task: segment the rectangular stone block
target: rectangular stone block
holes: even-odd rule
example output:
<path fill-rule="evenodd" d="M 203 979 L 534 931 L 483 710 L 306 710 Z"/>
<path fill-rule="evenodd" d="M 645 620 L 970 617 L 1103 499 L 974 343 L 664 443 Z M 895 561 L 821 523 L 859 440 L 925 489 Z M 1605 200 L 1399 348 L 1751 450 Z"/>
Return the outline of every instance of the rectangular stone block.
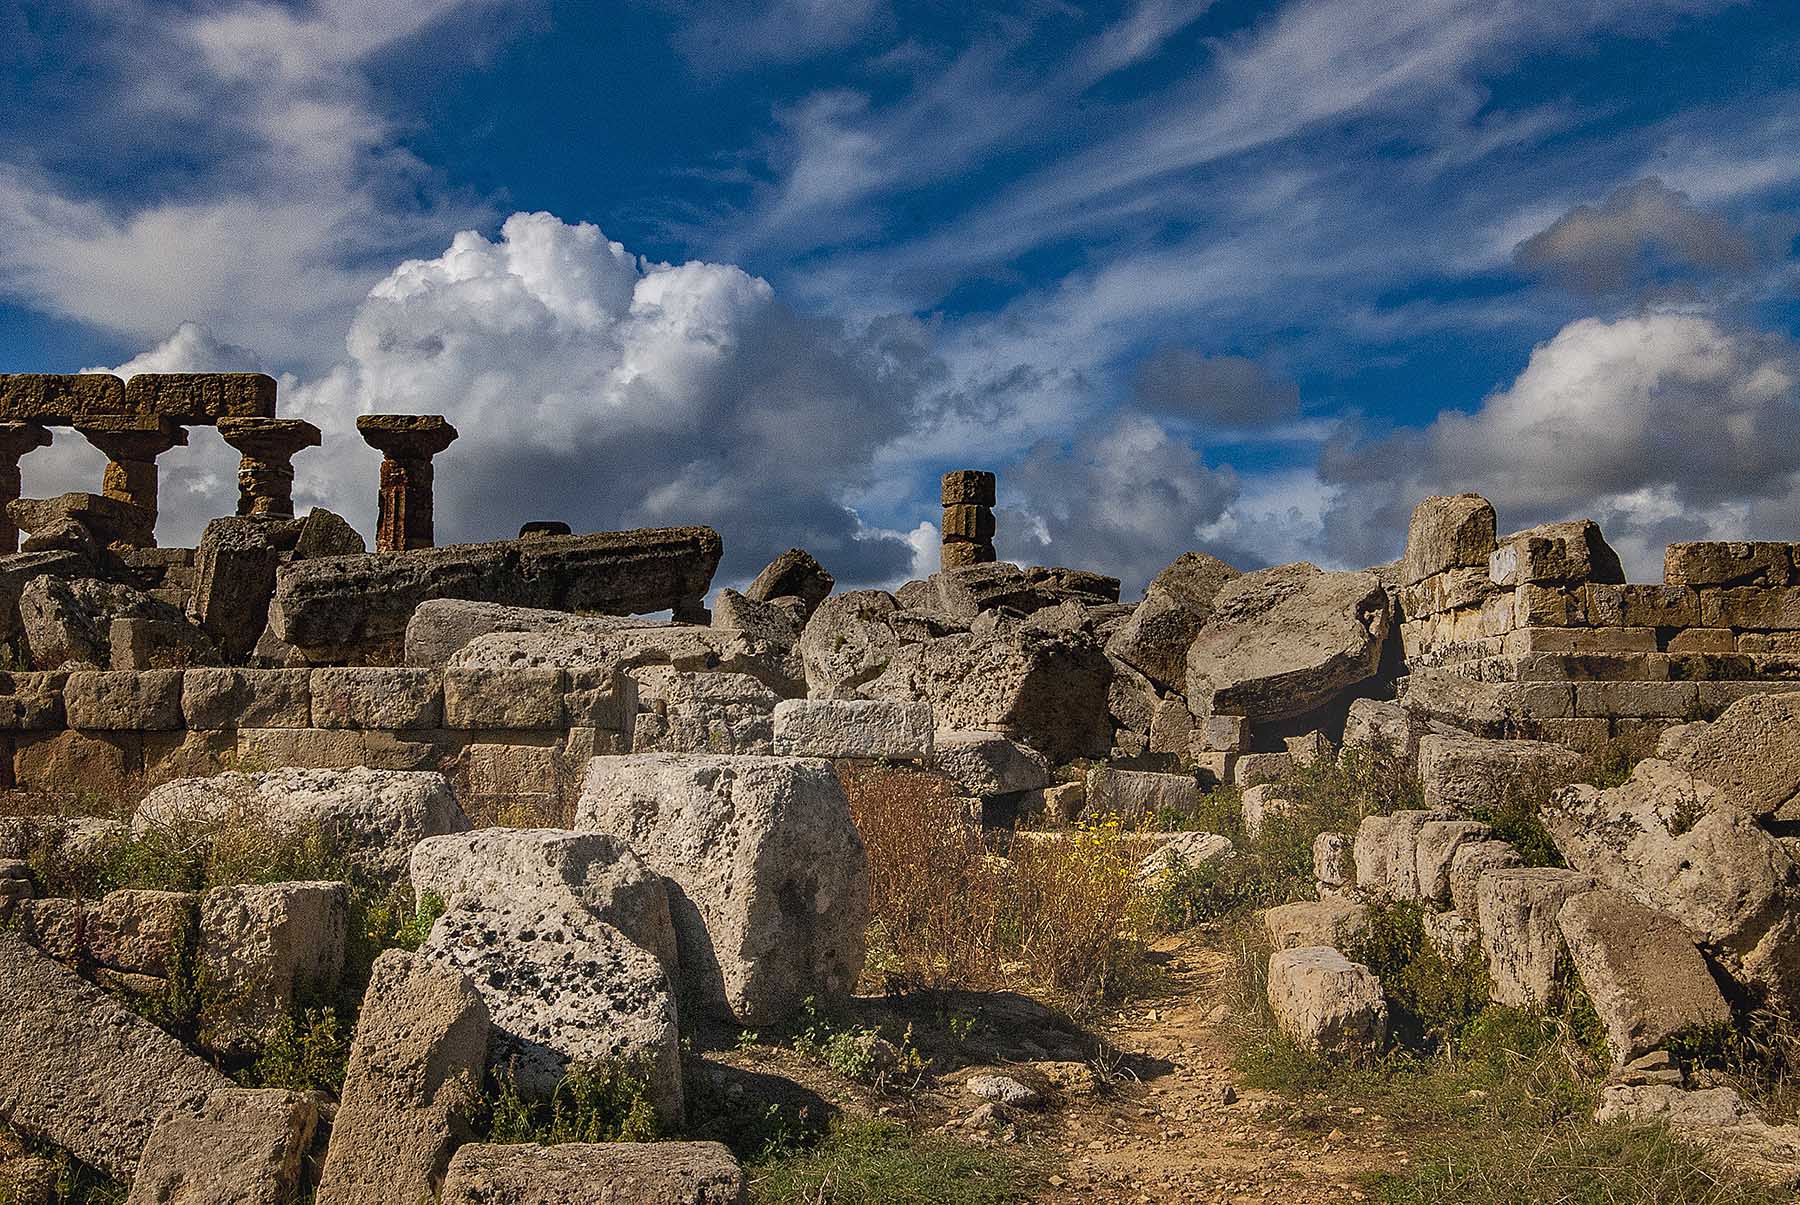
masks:
<path fill-rule="evenodd" d="M 945 539 L 957 538 L 967 541 L 991 541 L 995 531 L 994 513 L 987 507 L 973 504 L 958 504 L 943 507 L 941 531 Z"/>
<path fill-rule="evenodd" d="M 1502 637 L 1518 626 L 1516 597 L 1513 593 L 1503 592 L 1491 596 L 1484 601 L 1481 608 L 1481 631 L 1484 639 Z"/>
<path fill-rule="evenodd" d="M 1208 789 L 1231 782 L 1239 754 L 1231 751 L 1205 750 L 1195 750 L 1192 755 L 1195 776 L 1202 787 Z"/>
<path fill-rule="evenodd" d="M 945 540 L 940 547 L 940 566 L 944 569 L 961 568 L 995 562 L 995 552 L 992 543 L 955 540 Z"/>
<path fill-rule="evenodd" d="M 929 703 L 876 700 L 835 699 L 795 700 L 777 702 L 773 712 L 773 747 L 777 756 L 906 760 L 929 760 L 933 751 L 933 715 Z"/>
<path fill-rule="evenodd" d="M 66 719 L 61 693 L 69 674 L 60 671 L 0 675 L 0 719 L 0 731 L 56 731 L 65 727 Z"/>
<path fill-rule="evenodd" d="M 133 376 L 124 386 L 125 411 L 132 414 L 164 416 L 186 425 L 213 425 L 221 418 L 274 418 L 277 404 L 277 383 L 272 377 L 258 373 L 143 373 Z"/>
<path fill-rule="evenodd" d="M 1233 782 L 1240 787 L 1250 787 L 1265 783 L 1275 782 L 1289 773 L 1293 766 L 1292 755 L 1285 753 L 1247 753 L 1239 756 L 1233 768 Z"/>
<path fill-rule="evenodd" d="M 1514 618 L 1516 627 L 1563 627 L 1583 624 L 1585 620 L 1579 593 L 1556 586 L 1527 583 L 1518 586 L 1514 592 Z"/>
<path fill-rule="evenodd" d="M 1478 916 L 1482 948 L 1489 966 L 1493 1000 L 1506 1006 L 1526 1008 L 1554 1007 L 1557 1001 L 1559 961 L 1565 946 L 1557 921 L 1564 900 L 1593 888 L 1593 880 L 1573 870 L 1542 868 L 1494 869 L 1481 876 L 1477 886 Z"/>
<path fill-rule="evenodd" d="M 1556 744 L 1583 754 L 1594 754 L 1606 748 L 1613 738 L 1613 722 L 1603 718 L 1584 717 L 1534 720 L 1522 726 L 1522 730 L 1533 739 Z"/>
<path fill-rule="evenodd" d="M 236 765 L 236 734 L 231 731 L 179 731 L 151 732 L 142 736 L 144 787 L 149 788 L 180 778 L 213 776 Z"/>
<path fill-rule="evenodd" d="M 563 701 L 564 716 L 570 727 L 588 727 L 630 733 L 638 708 L 636 682 L 624 671 L 608 674 L 597 671 L 575 671 L 570 673 Z"/>
<path fill-rule="evenodd" d="M 311 726 L 310 672 L 305 669 L 251 669 L 217 668 L 188 670 L 183 676 L 182 706 L 185 723 L 190 729 L 217 730 L 244 728 L 305 728 Z"/>
<path fill-rule="evenodd" d="M 166 1112 L 155 1124 L 134 1174 L 129 1205 L 284 1205 L 296 1199 L 301 1186 L 304 1163 L 312 1144 L 319 1113 L 317 1096 L 277 1088 L 259 1089 L 226 1088 L 212 1093 L 200 1106 Z"/>
<path fill-rule="evenodd" d="M 969 504 L 990 507 L 996 505 L 996 476 L 990 472 L 970 470 L 959 470 L 944 474 L 941 480 L 941 504 L 946 507 L 962 504 Z"/>
<path fill-rule="evenodd" d="M 1664 579 L 1667 584 L 1692 587 L 1714 587 L 1747 585 L 1780 587 L 1794 582 L 1795 564 L 1792 544 L 1772 542 L 1680 542 L 1669 544 L 1666 549 Z"/>
<path fill-rule="evenodd" d="M 564 723 L 564 704 L 568 675 L 560 669 L 449 668 L 443 671 L 444 723 L 449 728 L 461 730 L 560 729 Z"/>
<path fill-rule="evenodd" d="M 1521 627 L 1504 637 L 1502 652 L 1508 656 L 1521 656 L 1536 653 L 1577 654 L 1654 653 L 1658 650 L 1655 628 L 1585 628 Z"/>
<path fill-rule="evenodd" d="M 1785 693 L 1800 689 L 1800 681 L 1704 681 L 1696 684 L 1698 718 L 1708 720 L 1716 719 L 1719 713 L 1740 699 L 1758 694 Z"/>
<path fill-rule="evenodd" d="M 1742 648 L 1735 633 L 1730 628 L 1707 628 L 1693 627 L 1673 634 L 1669 641 L 1667 651 L 1672 654 L 1703 653 L 1730 653 L 1734 651 L 1754 652 L 1758 650 Z"/>
<path fill-rule="evenodd" d="M 1214 715 L 1195 719 L 1195 746 L 1197 750 L 1211 751 L 1240 752 L 1247 746 L 1250 735 L 1250 722 L 1245 716 Z"/>
<path fill-rule="evenodd" d="M 1682 718 L 1695 716 L 1698 705 L 1698 683 L 1672 680 L 1668 682 L 1586 682 L 1574 684 L 1575 698 L 1575 714 L 1579 717 Z"/>
<path fill-rule="evenodd" d="M 1617 591 L 1619 603 L 1619 625 L 1629 627 L 1686 628 L 1697 627 L 1701 622 L 1701 610 L 1698 591 L 1684 587 L 1663 585 L 1627 585 L 1623 586 L 1592 586 L 1588 588 L 1595 597 L 1606 591 Z"/>
<path fill-rule="evenodd" d="M 495 743 L 469 744 L 463 755 L 459 796 L 472 822 L 478 827 L 484 823 L 541 827 L 553 826 L 561 820 L 566 777 L 559 752 L 555 747 Z"/>
<path fill-rule="evenodd" d="M 1735 636 L 1734 643 L 1721 649 L 1688 650 L 1727 653 L 1736 652 L 1742 654 L 1758 656 L 1800 657 L 1800 633 L 1771 632 L 1767 633 L 1746 633 Z M 1672 644 L 1671 652 L 1676 651 Z"/>
<path fill-rule="evenodd" d="M 259 772 L 290 766 L 310 768 L 343 768 L 363 765 L 365 761 L 365 746 L 362 733 L 352 730 L 327 730 L 307 728 L 241 728 L 236 731 L 236 753 L 238 761 L 245 770 Z"/>
<path fill-rule="evenodd" d="M 1701 591 L 1702 625 L 1711 628 L 1730 628 L 1754 631 L 1800 631 L 1800 588 L 1767 589 L 1753 586 Z"/>
<path fill-rule="evenodd" d="M 142 735 L 135 733 L 60 731 L 62 732 L 21 734 L 16 740 L 13 777 L 19 788 L 63 794 L 91 793 L 109 799 L 125 799 L 139 787 L 142 770 Z"/>
<path fill-rule="evenodd" d="M 322 729 L 428 729 L 438 727 L 442 719 L 442 692 L 438 674 L 433 670 L 382 667 L 314 669 L 310 681 L 312 726 Z"/>
<path fill-rule="evenodd" d="M 1499 697 L 1508 714 L 1519 719 L 1540 719 L 1567 718 L 1574 715 L 1574 688 L 1571 684 L 1559 682 L 1507 683 L 1498 686 Z"/>
<path fill-rule="evenodd" d="M 71 674 L 64 688 L 64 704 L 69 726 L 83 731 L 164 731 L 182 728 L 181 703 L 182 671 L 176 670 L 82 672 Z"/>
<path fill-rule="evenodd" d="M 0 421 L 68 425 L 81 418 L 118 415 L 126 412 L 124 382 L 118 377 L 106 374 L 0 374 Z"/>

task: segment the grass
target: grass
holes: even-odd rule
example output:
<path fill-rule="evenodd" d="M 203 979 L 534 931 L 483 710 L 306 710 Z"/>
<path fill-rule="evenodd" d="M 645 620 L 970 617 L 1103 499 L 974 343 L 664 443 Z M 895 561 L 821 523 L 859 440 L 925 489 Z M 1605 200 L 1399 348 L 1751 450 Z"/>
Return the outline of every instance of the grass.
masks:
<path fill-rule="evenodd" d="M 1039 1179 L 1031 1157 L 1015 1148 L 984 1147 L 936 1135 L 915 1133 L 895 1122 L 877 1119 L 844 1119 L 833 1124 L 816 1147 L 749 1168 L 754 1205 L 1004 1205 L 1031 1200 Z"/>

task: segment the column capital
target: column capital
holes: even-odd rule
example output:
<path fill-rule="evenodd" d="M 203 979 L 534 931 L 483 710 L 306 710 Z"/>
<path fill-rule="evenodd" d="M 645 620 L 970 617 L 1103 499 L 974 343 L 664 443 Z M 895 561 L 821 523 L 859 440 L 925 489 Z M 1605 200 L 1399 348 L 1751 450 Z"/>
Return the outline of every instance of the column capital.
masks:
<path fill-rule="evenodd" d="M 322 445 L 322 434 L 317 426 L 305 420 L 255 417 L 219 419 L 217 428 L 224 442 L 244 456 L 265 460 L 287 460 L 301 450 Z"/>
<path fill-rule="evenodd" d="M 368 414 L 357 417 L 356 426 L 365 441 L 392 460 L 428 460 L 449 446 L 459 436 L 457 430 L 441 415 Z"/>
<path fill-rule="evenodd" d="M 84 419 L 74 425 L 77 432 L 113 460 L 149 461 L 174 447 L 188 445 L 188 435 L 186 427 L 167 417 L 152 416 L 105 416 Z"/>

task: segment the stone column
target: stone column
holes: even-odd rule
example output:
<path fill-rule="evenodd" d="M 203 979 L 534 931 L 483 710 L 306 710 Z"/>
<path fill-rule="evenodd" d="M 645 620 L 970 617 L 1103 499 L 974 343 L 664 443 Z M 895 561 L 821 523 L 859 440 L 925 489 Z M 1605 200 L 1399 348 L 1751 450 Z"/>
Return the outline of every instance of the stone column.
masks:
<path fill-rule="evenodd" d="M 941 566 L 946 569 L 997 561 L 993 540 L 995 528 L 993 509 L 996 499 L 996 478 L 994 473 L 972 470 L 960 470 L 946 473 L 941 480 L 941 500 L 943 511 L 941 531 Z"/>
<path fill-rule="evenodd" d="M 19 461 L 29 451 L 52 444 L 52 435 L 46 427 L 32 422 L 0 422 L 0 554 L 14 553 L 18 550 L 19 531 L 7 510 L 8 505 L 22 496 L 22 478 Z"/>
<path fill-rule="evenodd" d="M 380 470 L 379 512 L 376 551 L 392 552 L 433 546 L 433 457 L 457 438 L 458 432 L 440 415 L 371 414 L 358 417 L 357 426 L 365 441 L 385 455 Z"/>
<path fill-rule="evenodd" d="M 167 418 L 156 416 L 91 417 L 75 424 L 76 430 L 109 458 L 102 482 L 102 495 L 138 507 L 144 514 L 143 527 L 128 542 L 137 546 L 155 547 L 154 529 L 158 511 L 158 472 L 155 458 L 174 447 L 188 444 L 186 428 Z"/>
<path fill-rule="evenodd" d="M 291 459 L 297 451 L 321 445 L 321 433 L 315 425 L 303 420 L 251 417 L 219 419 L 217 426 L 221 436 L 229 446 L 240 452 L 238 516 L 294 517 L 292 490 L 295 475 Z"/>

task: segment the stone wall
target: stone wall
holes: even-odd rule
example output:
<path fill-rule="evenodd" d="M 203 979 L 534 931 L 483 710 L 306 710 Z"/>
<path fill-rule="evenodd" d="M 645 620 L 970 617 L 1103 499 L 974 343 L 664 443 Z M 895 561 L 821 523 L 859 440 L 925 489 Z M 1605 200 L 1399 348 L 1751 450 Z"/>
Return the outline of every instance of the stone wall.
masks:
<path fill-rule="evenodd" d="M 571 802 L 581 768 L 592 755 L 626 751 L 637 706 L 636 686 L 625 673 L 601 683 L 562 669 L 354 668 L 279 669 L 208 668 L 183 670 L 39 672 L 0 675 L 0 762 L 11 788 L 129 799 L 173 778 L 208 775 L 227 769 L 366 766 L 388 769 L 441 771 L 452 777 L 470 814 L 488 818 L 509 807 L 530 807 L 546 818 L 560 816 Z"/>

